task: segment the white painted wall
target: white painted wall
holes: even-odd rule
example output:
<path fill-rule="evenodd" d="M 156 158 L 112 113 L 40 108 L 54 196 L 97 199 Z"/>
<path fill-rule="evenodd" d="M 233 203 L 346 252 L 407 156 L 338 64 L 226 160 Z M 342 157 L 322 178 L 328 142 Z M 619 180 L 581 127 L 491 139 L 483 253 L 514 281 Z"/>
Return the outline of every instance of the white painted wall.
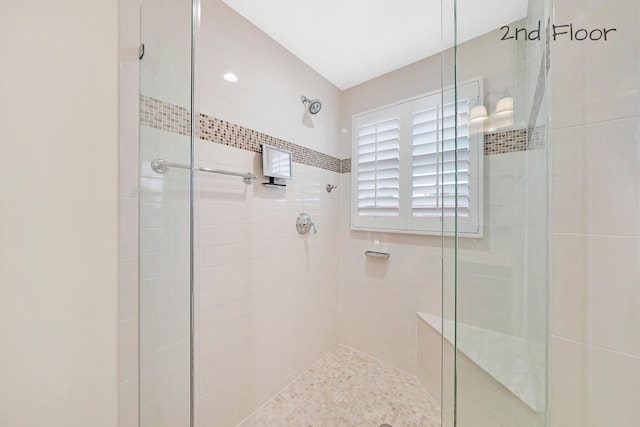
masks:
<path fill-rule="evenodd" d="M 120 145 L 119 166 L 119 201 L 120 205 L 119 226 L 120 233 L 119 260 L 118 315 L 118 427 L 137 427 L 139 415 L 138 329 L 139 321 L 139 228 L 138 224 L 139 180 L 139 117 L 140 65 L 138 50 L 140 39 L 140 0 L 119 0 L 120 90 L 120 111 L 119 134 Z"/>
<path fill-rule="evenodd" d="M 114 426 L 117 422 L 118 160 L 118 1 L 66 1 L 54 2 L 3 2 L 0 17 L 0 54 L 3 60 L 0 82 L 1 145 L 0 168 L 0 337 L 3 346 L 0 355 L 0 424 L 4 426 Z"/>

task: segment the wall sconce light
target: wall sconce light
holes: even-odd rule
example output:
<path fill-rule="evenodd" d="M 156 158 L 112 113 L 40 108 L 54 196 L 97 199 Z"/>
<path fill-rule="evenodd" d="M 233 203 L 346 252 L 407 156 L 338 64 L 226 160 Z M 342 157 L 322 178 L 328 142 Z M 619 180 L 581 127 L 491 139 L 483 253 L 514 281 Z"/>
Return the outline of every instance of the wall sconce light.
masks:
<path fill-rule="evenodd" d="M 478 105 L 472 108 L 469 115 L 469 120 L 471 124 L 484 124 L 485 130 L 494 131 L 498 128 L 512 126 L 513 122 L 512 118 L 514 111 L 514 101 L 512 96 L 510 96 L 508 89 L 505 89 L 497 103 L 495 109 L 491 115 L 488 114 L 488 111 L 484 104 Z M 487 97 L 492 93 L 497 93 L 495 92 L 491 92 L 485 96 Z"/>
<path fill-rule="evenodd" d="M 229 72 L 225 74 L 224 73 L 223 78 L 224 80 L 231 83 L 235 83 L 239 80 L 238 79 L 237 75 L 232 72 Z"/>
<path fill-rule="evenodd" d="M 470 112 L 470 123 L 474 124 L 483 122 L 488 119 L 488 113 L 486 107 L 483 105 L 480 105 L 473 107 Z"/>
<path fill-rule="evenodd" d="M 513 114 L 513 97 L 507 96 L 500 99 L 496 105 L 496 109 L 494 113 L 497 116 L 504 116 Z"/>

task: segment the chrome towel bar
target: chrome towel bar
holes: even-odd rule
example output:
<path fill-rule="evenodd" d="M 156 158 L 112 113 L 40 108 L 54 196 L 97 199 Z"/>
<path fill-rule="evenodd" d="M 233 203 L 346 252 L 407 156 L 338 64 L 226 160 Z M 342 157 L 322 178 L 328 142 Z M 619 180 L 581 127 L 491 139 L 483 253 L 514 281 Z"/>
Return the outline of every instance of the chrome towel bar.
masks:
<path fill-rule="evenodd" d="M 172 167 L 184 169 L 190 169 L 190 165 L 181 164 L 177 163 L 169 162 L 163 159 L 156 158 L 150 164 L 153 171 L 159 174 L 163 174 L 166 173 L 169 167 Z M 244 173 L 229 171 L 214 169 L 207 168 L 203 167 L 195 167 L 194 169 L 198 171 L 242 177 L 244 182 L 247 184 L 251 184 L 257 177 L 251 173 Z"/>

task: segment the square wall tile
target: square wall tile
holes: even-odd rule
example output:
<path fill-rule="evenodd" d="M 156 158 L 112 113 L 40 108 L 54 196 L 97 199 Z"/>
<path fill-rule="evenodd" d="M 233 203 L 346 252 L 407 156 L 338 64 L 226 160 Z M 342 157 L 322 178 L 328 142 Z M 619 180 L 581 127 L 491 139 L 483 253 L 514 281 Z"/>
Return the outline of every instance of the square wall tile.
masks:
<path fill-rule="evenodd" d="M 592 237 L 589 244 L 591 255 L 588 262 L 590 300 L 589 301 L 589 313 L 591 340 L 591 344 L 640 357 L 640 238 L 607 237 Z"/>
<path fill-rule="evenodd" d="M 556 234 L 553 237 L 554 258 L 553 262 L 552 291 L 552 334 L 587 344 L 589 337 L 589 291 L 588 272 L 591 255 L 588 237 L 580 235 Z"/>
<path fill-rule="evenodd" d="M 589 375 L 590 381 L 589 388 L 590 392 L 588 409 L 590 417 L 588 427 L 613 426 L 636 426 L 640 417 L 640 370 L 640 358 L 625 355 L 593 346 L 590 350 L 590 358 Z"/>
<path fill-rule="evenodd" d="M 553 337 L 551 343 L 551 426 L 556 427 L 577 427 L 588 426 L 587 422 L 589 410 L 588 390 L 589 382 L 588 374 L 589 370 L 588 346 L 561 338 Z"/>
<path fill-rule="evenodd" d="M 637 178 L 640 174 L 640 155 L 638 150 L 640 119 L 633 118 L 555 131 L 553 135 L 554 144 L 553 155 L 553 213 L 554 231 L 558 233 L 573 233 L 607 235 L 640 236 L 640 182 Z"/>
<path fill-rule="evenodd" d="M 559 36 L 553 44 L 551 64 L 552 77 L 554 88 L 552 96 L 553 125 L 555 129 L 626 118 L 636 115 L 640 108 L 640 93 L 637 89 L 640 79 L 640 65 L 636 56 L 628 53 L 640 51 L 640 28 L 637 24 L 640 14 L 640 4 L 635 0 L 625 1 L 611 0 L 607 1 L 575 2 L 565 2 L 578 5 L 581 10 L 567 13 L 559 11 L 568 21 L 556 21 L 556 25 L 573 25 L 575 31 L 582 29 L 617 29 L 608 34 L 608 41 L 581 41 L 571 40 L 566 36 Z"/>

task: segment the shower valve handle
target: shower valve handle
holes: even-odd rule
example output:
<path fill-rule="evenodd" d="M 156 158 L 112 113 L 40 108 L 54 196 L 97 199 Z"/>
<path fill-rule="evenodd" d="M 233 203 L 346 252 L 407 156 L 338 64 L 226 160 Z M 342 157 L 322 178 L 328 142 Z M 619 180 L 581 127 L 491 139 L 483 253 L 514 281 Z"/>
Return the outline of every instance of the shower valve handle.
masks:
<path fill-rule="evenodd" d="M 296 222 L 296 228 L 299 234 L 308 234 L 312 226 L 315 234 L 318 232 L 315 225 L 308 214 L 302 213 L 298 215 Z"/>

